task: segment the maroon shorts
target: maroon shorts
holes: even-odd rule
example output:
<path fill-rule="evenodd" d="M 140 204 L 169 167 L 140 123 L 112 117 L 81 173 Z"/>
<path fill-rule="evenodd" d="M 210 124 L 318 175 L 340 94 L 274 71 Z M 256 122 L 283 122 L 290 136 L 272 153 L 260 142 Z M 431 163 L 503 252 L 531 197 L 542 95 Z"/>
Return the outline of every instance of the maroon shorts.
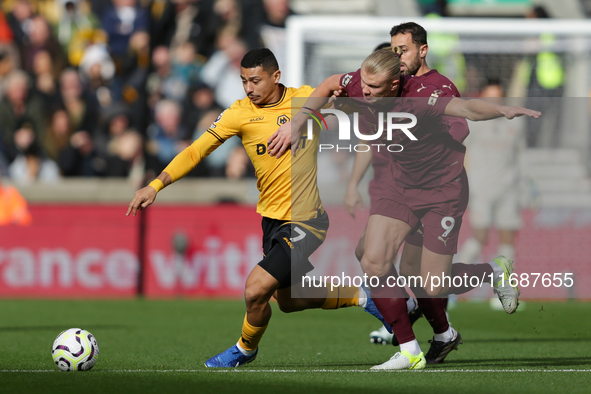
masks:
<path fill-rule="evenodd" d="M 406 238 L 406 242 L 416 246 L 423 245 L 432 252 L 440 254 L 448 255 L 457 253 L 458 237 L 464 213 L 467 207 L 469 194 L 468 179 L 464 169 L 459 177 L 447 183 L 433 189 L 406 189 L 398 186 L 393 182 L 383 183 L 378 194 L 372 200 L 370 215 L 376 214 L 404 221 L 413 228 L 413 235 Z"/>
<path fill-rule="evenodd" d="M 381 188 L 378 183 L 375 179 L 373 179 L 369 182 L 368 191 L 370 198 L 370 208 L 374 206 L 377 202 L 378 199 L 381 194 Z"/>
<path fill-rule="evenodd" d="M 370 207 L 376 206 L 378 200 L 380 195 L 381 187 L 379 183 L 374 179 L 369 182 L 369 190 L 368 190 L 370 198 Z M 414 229 L 406 238 L 405 242 L 418 247 L 422 248 L 423 244 L 423 235 L 422 226 L 415 231 Z"/>

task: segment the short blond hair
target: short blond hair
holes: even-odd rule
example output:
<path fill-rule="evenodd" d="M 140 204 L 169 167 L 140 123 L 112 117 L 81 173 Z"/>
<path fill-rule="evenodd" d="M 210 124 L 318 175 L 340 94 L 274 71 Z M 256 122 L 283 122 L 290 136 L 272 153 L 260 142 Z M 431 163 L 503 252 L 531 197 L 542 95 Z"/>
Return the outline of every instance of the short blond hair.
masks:
<path fill-rule="evenodd" d="M 377 50 L 370 54 L 363 62 L 361 68 L 368 73 L 374 75 L 380 74 L 386 72 L 389 79 L 398 79 L 400 72 L 400 57 L 401 51 L 399 47 L 394 47 L 390 46 L 382 49 Z"/>

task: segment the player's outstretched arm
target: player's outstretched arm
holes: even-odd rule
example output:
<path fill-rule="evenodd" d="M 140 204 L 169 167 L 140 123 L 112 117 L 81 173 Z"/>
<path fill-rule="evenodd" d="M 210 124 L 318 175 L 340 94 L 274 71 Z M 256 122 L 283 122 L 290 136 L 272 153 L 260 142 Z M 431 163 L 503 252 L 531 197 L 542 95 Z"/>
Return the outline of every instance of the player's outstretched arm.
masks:
<path fill-rule="evenodd" d="M 521 116 L 529 116 L 537 119 L 541 116 L 541 112 L 521 107 L 507 106 L 500 105 L 483 100 L 477 99 L 464 100 L 458 98 L 454 98 L 450 100 L 445 109 L 445 115 L 462 117 L 474 121 L 480 121 L 503 117 L 510 119 Z"/>
<path fill-rule="evenodd" d="M 173 159 L 159 176 L 147 186 L 135 192 L 133 199 L 129 205 L 126 215 L 132 213 L 134 217 L 138 211 L 146 208 L 154 202 L 157 194 L 160 190 L 183 177 L 187 174 L 211 151 L 221 144 L 218 140 L 207 133 L 206 133 L 190 146 L 179 153 Z"/>
<path fill-rule="evenodd" d="M 302 109 L 295 115 L 291 121 L 284 124 L 268 139 L 268 151 L 270 155 L 279 158 L 291 147 L 291 151 L 294 157 L 298 146 L 298 142 L 301 136 L 301 130 L 309 116 L 306 112 L 310 111 Z M 322 82 L 312 93 L 304 105 L 304 107 L 314 110 L 318 110 L 327 103 L 329 97 L 336 91 L 340 89 L 340 80 L 343 74 L 335 74 Z"/>
<path fill-rule="evenodd" d="M 347 187 L 344 200 L 345 207 L 348 213 L 355 219 L 355 210 L 357 206 L 362 207 L 363 205 L 363 201 L 358 190 L 358 185 L 369 166 L 371 162 L 372 155 L 371 150 L 367 152 L 357 152 L 355 156 L 351 177 L 350 178 Z"/>
<path fill-rule="evenodd" d="M 160 190 L 172 183 L 172 179 L 168 173 L 162 172 L 158 177 L 147 186 L 135 192 L 134 197 L 129 205 L 126 215 L 127 217 L 131 213 L 136 217 L 137 210 L 141 210 L 148 207 L 150 205 L 155 201 L 157 194 Z"/>

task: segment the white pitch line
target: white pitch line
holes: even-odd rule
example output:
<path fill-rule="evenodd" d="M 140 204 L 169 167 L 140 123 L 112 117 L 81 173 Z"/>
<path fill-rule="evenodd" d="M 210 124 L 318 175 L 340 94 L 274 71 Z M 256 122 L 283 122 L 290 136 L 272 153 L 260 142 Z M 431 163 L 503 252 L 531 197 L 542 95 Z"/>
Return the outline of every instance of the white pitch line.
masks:
<path fill-rule="evenodd" d="M 176 370 L 95 370 L 94 372 L 136 373 L 372 373 L 395 372 L 402 373 L 406 372 L 421 373 L 523 373 L 540 372 L 549 373 L 572 372 L 583 372 L 590 373 L 591 369 L 509 369 L 505 370 L 499 369 L 431 369 L 414 371 L 398 370 L 361 370 L 351 369 L 343 370 L 325 369 L 303 370 L 279 369 L 271 369 L 267 370 L 263 369 L 252 370 L 248 369 L 208 369 L 192 370 L 178 369 Z M 56 370 L 0 370 L 0 373 L 59 373 L 62 371 Z"/>

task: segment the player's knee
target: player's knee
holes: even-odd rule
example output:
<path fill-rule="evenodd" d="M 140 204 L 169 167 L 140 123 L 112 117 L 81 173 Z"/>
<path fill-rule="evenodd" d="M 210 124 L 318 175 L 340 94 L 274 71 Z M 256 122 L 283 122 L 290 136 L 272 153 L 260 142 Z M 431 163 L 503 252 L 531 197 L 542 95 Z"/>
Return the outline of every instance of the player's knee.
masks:
<path fill-rule="evenodd" d="M 399 247 L 399 245 L 394 245 L 394 247 L 389 246 L 388 248 L 380 247 L 366 247 L 361 262 L 362 269 L 367 275 L 381 277 L 387 275 L 392 267 Z"/>
<path fill-rule="evenodd" d="M 431 286 L 429 286 L 425 289 L 424 289 L 428 296 L 434 298 L 444 298 L 448 296 L 449 291 L 447 288 L 439 287 L 435 287 L 431 288 Z"/>
<path fill-rule="evenodd" d="M 252 308 L 256 308 L 267 303 L 268 302 L 268 298 L 265 291 L 258 286 L 247 286 L 245 289 L 244 296 L 247 308 L 248 309 Z"/>
<path fill-rule="evenodd" d="M 384 259 L 380 258 L 376 256 L 375 257 L 370 254 L 365 253 L 361 260 L 361 265 L 362 269 L 368 276 L 372 276 L 381 277 L 387 275 L 390 270 L 390 264 Z"/>

